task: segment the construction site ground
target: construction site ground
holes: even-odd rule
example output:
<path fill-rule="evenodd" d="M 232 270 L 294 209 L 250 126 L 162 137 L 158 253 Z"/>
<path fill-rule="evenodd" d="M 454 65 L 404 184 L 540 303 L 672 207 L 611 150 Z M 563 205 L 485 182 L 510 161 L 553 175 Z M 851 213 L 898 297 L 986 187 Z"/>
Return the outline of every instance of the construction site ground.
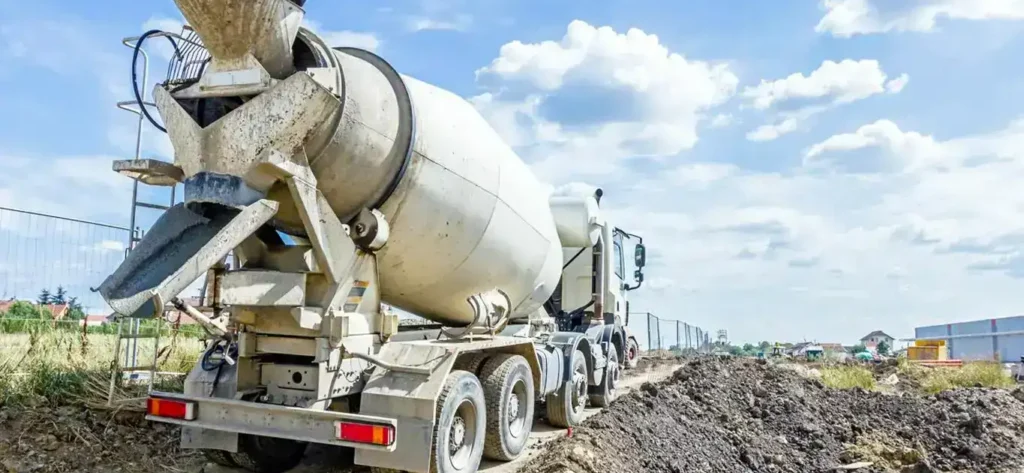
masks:
<path fill-rule="evenodd" d="M 589 410 L 588 420 L 569 437 L 566 431 L 539 424 L 524 458 L 508 464 L 486 464 L 481 471 L 507 473 L 521 471 L 548 473 L 651 472 L 797 472 L 855 471 L 1024 473 L 1024 389 L 963 389 L 927 396 L 897 388 L 884 391 L 840 390 L 825 387 L 806 367 L 747 359 L 707 357 L 683 362 L 675 359 L 646 360 L 622 382 L 623 396 L 605 411 Z M 137 413 L 39 406 L 31 409 L 0 407 L 0 470 L 7 473 L 130 472 L 214 473 L 227 471 L 207 465 L 200 454 L 179 450 L 177 428 L 147 422 Z M 295 473 L 352 472 L 337 465 L 338 450 L 311 446 L 303 465 Z"/>

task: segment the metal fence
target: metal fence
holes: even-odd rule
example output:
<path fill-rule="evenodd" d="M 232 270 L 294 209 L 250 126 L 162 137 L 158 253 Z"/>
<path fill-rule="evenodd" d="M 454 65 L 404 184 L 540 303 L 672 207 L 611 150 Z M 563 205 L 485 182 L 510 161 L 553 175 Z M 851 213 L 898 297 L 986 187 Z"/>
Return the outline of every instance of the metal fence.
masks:
<path fill-rule="evenodd" d="M 41 295 L 48 295 L 54 299 L 46 302 L 78 304 L 86 315 L 104 315 L 108 308 L 100 296 L 90 289 L 98 286 L 124 259 L 130 230 L 124 227 L 8 208 L 0 206 L 0 301 L 22 300 L 40 303 Z"/>
<path fill-rule="evenodd" d="M 682 353 L 689 352 L 705 353 L 710 352 L 712 345 L 712 340 L 709 332 L 699 327 L 677 320 L 661 318 L 650 313 L 634 314 L 633 317 L 642 318 L 646 323 L 648 350 L 665 350 Z"/>

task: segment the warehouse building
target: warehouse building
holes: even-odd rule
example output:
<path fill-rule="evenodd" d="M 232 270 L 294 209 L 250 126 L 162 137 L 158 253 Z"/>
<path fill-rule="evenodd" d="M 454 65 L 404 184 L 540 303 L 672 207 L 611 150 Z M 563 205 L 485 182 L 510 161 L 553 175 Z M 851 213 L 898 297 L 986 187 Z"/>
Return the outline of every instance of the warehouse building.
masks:
<path fill-rule="evenodd" d="M 946 340 L 949 358 L 970 361 L 989 360 L 1005 362 L 1019 362 L 1024 354 L 1024 316 L 1011 317 L 920 327 L 915 329 L 915 339 L 920 340 Z"/>

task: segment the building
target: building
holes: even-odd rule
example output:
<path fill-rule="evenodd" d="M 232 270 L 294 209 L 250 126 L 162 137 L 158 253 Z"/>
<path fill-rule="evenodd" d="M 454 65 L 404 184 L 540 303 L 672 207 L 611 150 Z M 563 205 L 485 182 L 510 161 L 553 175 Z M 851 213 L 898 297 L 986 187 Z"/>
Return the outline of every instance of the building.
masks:
<path fill-rule="evenodd" d="M 877 347 L 880 343 L 885 342 L 892 349 L 895 338 L 880 330 L 876 330 L 861 338 L 859 341 L 867 347 Z"/>
<path fill-rule="evenodd" d="M 15 303 L 22 302 L 33 306 L 42 311 L 46 311 L 50 315 L 53 320 L 61 320 L 66 316 L 70 306 L 67 304 L 50 304 L 40 305 L 31 301 L 19 301 L 15 299 L 8 300 L 0 300 L 0 314 L 8 312 Z"/>
<path fill-rule="evenodd" d="M 1019 362 L 1024 354 L 1024 315 L 997 319 L 986 319 L 964 322 L 920 327 L 915 329 L 915 339 L 920 340 L 945 340 L 949 358 L 970 361 L 992 360 L 1010 363 Z"/>
<path fill-rule="evenodd" d="M 102 326 L 109 322 L 109 316 L 105 315 L 89 315 L 79 321 L 80 325 L 85 325 L 89 327 Z"/>

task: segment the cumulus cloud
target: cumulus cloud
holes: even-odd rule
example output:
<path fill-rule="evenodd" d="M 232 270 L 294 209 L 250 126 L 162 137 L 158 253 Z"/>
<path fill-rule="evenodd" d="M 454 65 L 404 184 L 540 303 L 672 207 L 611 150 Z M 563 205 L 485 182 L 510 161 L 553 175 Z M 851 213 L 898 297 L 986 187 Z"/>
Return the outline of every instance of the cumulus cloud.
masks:
<path fill-rule="evenodd" d="M 570 174 L 583 168 L 569 165 L 581 156 L 588 156 L 586 172 L 605 174 L 613 172 L 619 160 L 634 156 L 662 157 L 675 155 L 694 146 L 698 139 L 697 128 L 706 111 L 725 103 L 734 93 L 739 80 L 727 64 L 691 59 L 670 50 L 656 36 L 635 28 L 622 33 L 608 27 L 599 27 L 577 20 L 570 24 L 563 38 L 535 43 L 513 41 L 501 47 L 498 57 L 477 71 L 478 82 L 491 88 L 488 92 L 472 99 L 484 115 L 498 124 L 499 131 L 514 142 L 535 143 L 534 164 L 558 175 Z"/>
<path fill-rule="evenodd" d="M 455 16 L 450 20 L 444 20 L 422 16 L 413 16 L 408 18 L 406 23 L 407 29 L 413 32 L 432 30 L 466 31 L 473 25 L 473 17 L 466 14 L 460 14 Z"/>
<path fill-rule="evenodd" d="M 808 75 L 794 73 L 784 78 L 772 81 L 763 80 L 756 86 L 746 87 L 742 94 L 756 110 L 765 110 L 794 101 L 814 101 L 815 103 L 792 110 L 780 112 L 774 122 L 760 126 L 747 134 L 747 139 L 754 141 L 770 141 L 799 129 L 801 123 L 818 114 L 833 108 L 885 93 L 900 93 L 910 80 L 905 73 L 891 80 L 876 60 L 859 60 L 845 59 L 839 62 L 826 60 L 815 70 Z"/>
<path fill-rule="evenodd" d="M 746 88 L 743 93 L 744 98 L 750 99 L 756 109 L 766 109 L 780 102 L 795 99 L 814 99 L 825 98 L 834 103 L 848 103 L 863 99 L 886 91 L 887 76 L 877 60 L 859 60 L 845 59 L 839 62 L 826 60 L 815 70 L 808 75 L 794 73 L 787 77 L 772 81 L 762 81 L 759 85 Z M 898 93 L 909 78 L 905 75 L 891 81 L 890 90 Z"/>
<path fill-rule="evenodd" d="M 320 23 L 310 20 L 304 19 L 304 26 L 321 36 L 328 45 L 332 47 L 354 47 L 364 49 L 375 52 L 381 47 L 382 42 L 376 34 L 367 32 L 358 32 L 346 30 L 335 30 L 324 28 Z"/>
<path fill-rule="evenodd" d="M 927 32 L 936 31 L 938 19 L 945 18 L 951 20 L 1024 20 L 1024 3 L 1016 0 L 922 0 L 901 5 L 902 9 L 895 11 L 880 11 L 878 5 L 871 0 L 822 0 L 821 7 L 826 13 L 816 26 L 815 31 L 821 33 L 828 33 L 834 36 L 847 38 L 860 34 L 871 34 L 891 32 Z"/>

